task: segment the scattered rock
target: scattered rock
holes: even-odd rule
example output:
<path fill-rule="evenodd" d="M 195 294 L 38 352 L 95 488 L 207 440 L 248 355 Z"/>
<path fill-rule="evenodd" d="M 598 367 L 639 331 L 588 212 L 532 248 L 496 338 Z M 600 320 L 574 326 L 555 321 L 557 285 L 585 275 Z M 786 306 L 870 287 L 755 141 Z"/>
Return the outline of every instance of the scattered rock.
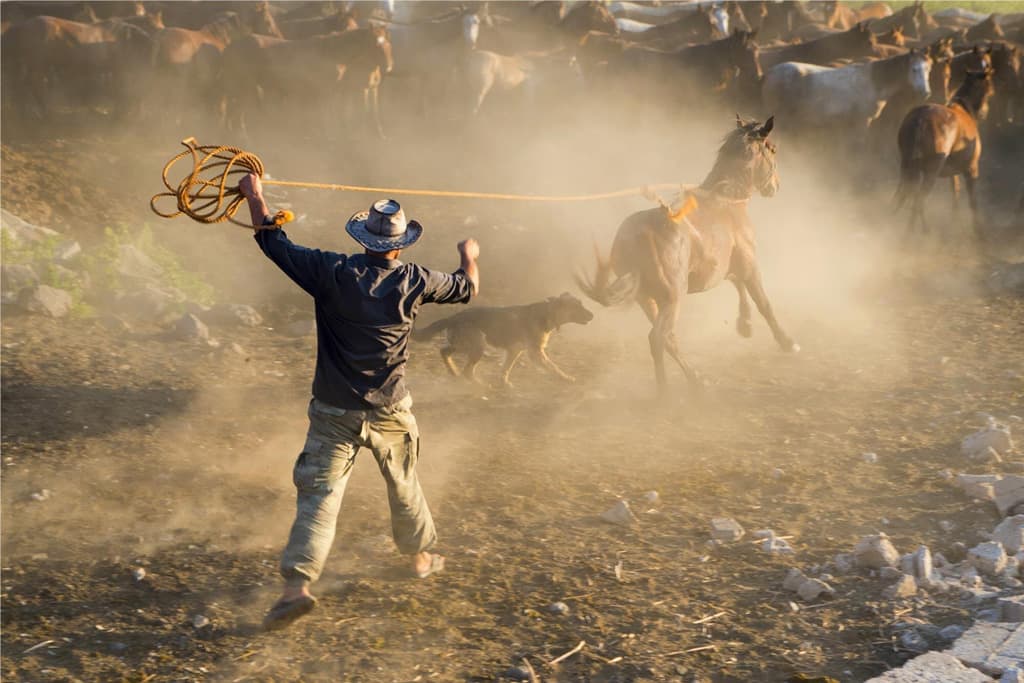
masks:
<path fill-rule="evenodd" d="M 965 494 L 973 498 L 987 500 L 992 500 L 994 497 L 994 484 L 1001 479 L 1001 475 L 981 475 L 961 474 L 956 477 L 957 485 L 961 487 Z"/>
<path fill-rule="evenodd" d="M 711 527 L 712 539 L 716 541 L 727 542 L 731 542 L 738 541 L 744 536 L 745 532 L 741 525 L 731 518 L 724 518 L 720 517 L 711 519 Z"/>
<path fill-rule="evenodd" d="M 160 266 L 141 250 L 133 245 L 123 244 L 118 247 L 118 256 L 115 266 L 115 271 L 122 277 L 147 281 L 157 280 L 163 277 L 163 268 Z"/>
<path fill-rule="evenodd" d="M 829 584 L 819 579 L 807 579 L 798 587 L 797 592 L 798 596 L 803 600 L 807 602 L 813 601 L 822 595 L 832 596 L 835 591 Z"/>
<path fill-rule="evenodd" d="M 938 524 L 939 528 L 943 531 L 948 533 L 952 531 L 956 525 L 952 521 L 946 520 L 941 520 Z"/>
<path fill-rule="evenodd" d="M 886 588 L 883 594 L 886 598 L 893 599 L 907 598 L 916 595 L 918 587 L 917 582 L 913 576 L 904 573 L 895 584 Z"/>
<path fill-rule="evenodd" d="M 1004 548 L 999 542 L 989 541 L 978 545 L 968 551 L 968 562 L 981 573 L 991 575 L 999 574 L 1006 567 L 1007 557 Z"/>
<path fill-rule="evenodd" d="M 645 492 L 642 496 L 642 500 L 646 503 L 650 505 L 655 505 L 660 503 L 660 496 L 656 490 L 652 490 Z"/>
<path fill-rule="evenodd" d="M 762 551 L 774 554 L 791 554 L 795 552 L 791 545 L 785 539 L 777 537 L 774 531 L 770 529 L 756 531 L 754 534 L 755 537 L 764 539 L 759 547 Z"/>
<path fill-rule="evenodd" d="M 959 639 L 952 646 L 947 652 L 958 659 L 964 664 L 991 676 L 1000 676 L 1005 669 L 1014 666 L 1020 667 L 1024 660 L 1024 625 L 1009 623 L 976 623 Z"/>
<path fill-rule="evenodd" d="M 786 576 L 783 582 L 783 588 L 788 591 L 795 592 L 799 589 L 802 584 L 808 580 L 808 578 L 800 569 L 794 568 L 790 568 L 787 572 Z"/>
<path fill-rule="evenodd" d="M 853 549 L 854 562 L 857 566 L 876 569 L 886 566 L 896 567 L 900 560 L 900 555 L 884 533 L 863 538 Z"/>
<path fill-rule="evenodd" d="M 626 526 L 634 523 L 638 520 L 625 500 L 619 500 L 609 509 L 600 515 L 601 520 L 609 523 Z"/>
<path fill-rule="evenodd" d="M 1014 554 L 1021 551 L 1024 546 L 1024 515 L 1014 515 L 1003 520 L 994 530 L 992 534 L 992 540 L 1001 543 L 1006 552 L 1010 554 Z"/>
<path fill-rule="evenodd" d="M 876 464 L 878 461 L 878 455 L 873 452 L 866 452 L 862 454 L 862 459 L 865 463 L 870 464 Z"/>
<path fill-rule="evenodd" d="M 999 680 L 999 683 L 1024 683 L 1024 668 L 1016 666 L 1010 666 L 1004 670 L 1002 675 Z"/>
<path fill-rule="evenodd" d="M 181 317 L 175 325 L 172 331 L 172 337 L 179 340 L 186 341 L 208 341 L 210 336 L 208 327 L 196 316 L 189 313 Z"/>
<path fill-rule="evenodd" d="M 1012 513 L 1015 507 L 1024 503 L 1024 475 L 1005 475 L 993 484 L 993 499 L 1001 516 L 1006 516 Z"/>
<path fill-rule="evenodd" d="M 785 471 L 779 468 L 774 468 L 771 473 L 772 479 L 779 480 L 785 477 L 786 475 Z"/>
<path fill-rule="evenodd" d="M 988 424 L 982 429 L 964 438 L 961 445 L 961 452 L 969 458 L 978 459 L 983 457 L 989 447 L 1000 455 L 1007 453 L 1013 449 L 1013 444 L 1009 427 L 998 423 L 994 419 L 989 418 Z"/>
<path fill-rule="evenodd" d="M 938 632 L 938 636 L 942 639 L 951 642 L 956 640 L 967 630 L 962 626 L 958 625 L 950 625 L 943 628 Z"/>
<path fill-rule="evenodd" d="M 143 580 L 146 576 L 146 570 L 141 567 L 137 567 L 132 570 L 132 574 L 133 580 L 137 582 Z"/>
<path fill-rule="evenodd" d="M 848 574 L 855 568 L 856 564 L 852 554 L 842 553 L 836 555 L 833 559 L 833 563 L 838 573 L 843 574 Z"/>
<path fill-rule="evenodd" d="M 938 652 L 928 652 L 912 659 L 902 667 L 891 670 L 877 677 L 869 679 L 866 683 L 993 683 L 991 678 L 974 669 L 966 667 L 952 655 Z"/>
<path fill-rule="evenodd" d="M 30 224 L 13 214 L 0 208 L 0 227 L 10 235 L 16 242 L 39 242 L 59 236 L 59 233 L 51 229 Z"/>
<path fill-rule="evenodd" d="M 54 260 L 61 263 L 66 263 L 72 261 L 82 253 L 82 247 L 76 240 L 67 240 L 59 244 L 54 248 L 53 255 Z"/>
<path fill-rule="evenodd" d="M 30 312 L 54 318 L 61 318 L 68 314 L 72 308 L 73 302 L 71 295 L 66 291 L 45 285 L 39 285 L 23 290 L 20 296 L 20 305 Z"/>
<path fill-rule="evenodd" d="M 934 570 L 932 555 L 928 546 L 921 545 L 913 555 L 913 568 L 915 577 L 920 581 L 928 582 L 931 578 Z"/>
<path fill-rule="evenodd" d="M 111 652 L 118 653 L 123 653 L 128 649 L 128 645 L 125 643 L 117 641 L 110 643 Z"/>
<path fill-rule="evenodd" d="M 115 302 L 116 310 L 131 318 L 146 321 L 155 321 L 162 318 L 176 305 L 184 302 L 186 298 L 183 293 L 173 289 L 162 289 L 152 285 L 146 285 L 140 289 L 119 295 Z"/>
<path fill-rule="evenodd" d="M 227 348 L 228 350 L 237 355 L 244 357 L 248 356 L 247 351 L 240 345 L 236 342 L 232 342 Z"/>
<path fill-rule="evenodd" d="M 4 264 L 0 269 L 0 283 L 5 291 L 10 292 L 15 294 L 28 287 L 33 287 L 39 284 L 39 278 L 35 271 L 30 265 L 22 264 Z"/>
<path fill-rule="evenodd" d="M 48 489 L 43 488 L 41 491 L 30 494 L 30 498 L 34 501 L 41 502 L 45 501 L 51 498 L 52 492 Z"/>
<path fill-rule="evenodd" d="M 503 672 L 502 676 L 505 678 L 517 681 L 527 681 L 531 680 L 531 672 L 524 667 L 515 666 L 510 668 Z"/>
<path fill-rule="evenodd" d="M 999 617 L 1001 622 L 1024 622 L 1024 595 L 1017 595 L 1001 598 L 998 603 L 1000 613 Z"/>
<path fill-rule="evenodd" d="M 894 567 L 882 567 L 879 571 L 879 576 L 882 580 L 889 581 L 894 581 L 903 576 L 905 572 Z"/>
<path fill-rule="evenodd" d="M 926 639 L 917 630 L 909 629 L 902 632 L 899 637 L 901 646 L 905 649 L 917 653 L 923 653 L 929 651 L 929 645 Z"/>
<path fill-rule="evenodd" d="M 570 609 L 566 603 L 560 601 L 550 604 L 547 608 L 547 612 L 558 615 L 565 615 L 569 613 Z"/>
<path fill-rule="evenodd" d="M 200 614 L 198 614 L 193 617 L 191 624 L 197 629 L 201 629 L 207 626 L 211 623 L 209 619 L 205 616 Z"/>

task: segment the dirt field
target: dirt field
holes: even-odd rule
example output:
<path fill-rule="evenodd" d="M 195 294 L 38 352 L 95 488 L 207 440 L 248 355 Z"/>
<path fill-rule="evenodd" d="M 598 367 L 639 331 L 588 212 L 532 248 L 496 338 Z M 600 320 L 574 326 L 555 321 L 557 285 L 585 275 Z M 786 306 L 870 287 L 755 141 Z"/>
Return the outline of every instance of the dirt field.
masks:
<path fill-rule="evenodd" d="M 95 246 L 111 223 L 137 229 L 144 223 L 225 301 L 253 304 L 266 318 L 259 328 L 210 327 L 220 347 L 167 340 L 164 325 L 86 316 L 55 321 L 5 310 L 3 320 L 3 677 L 21 681 L 494 681 L 527 658 L 543 681 L 782 681 L 799 672 L 861 682 L 908 657 L 891 634 L 895 622 L 919 619 L 938 625 L 971 623 L 971 607 L 950 594 L 883 600 L 884 581 L 861 573 L 834 576 L 835 598 L 794 608 L 781 583 L 788 567 L 821 568 L 864 535 L 884 530 L 903 553 L 925 544 L 951 558 L 999 521 L 992 507 L 965 498 L 940 472 L 995 471 L 963 460 L 959 440 L 991 416 L 1024 416 L 1024 299 L 988 293 L 983 284 L 995 261 L 1019 259 L 1019 248 L 1006 238 L 979 258 L 954 218 L 940 239 L 907 249 L 888 215 L 887 186 L 866 197 L 834 189 L 820 169 L 780 153 L 781 193 L 752 203 L 768 290 L 782 321 L 804 349 L 798 356 L 779 353 L 759 318 L 752 341 L 735 335 L 736 295 L 729 287 L 687 301 L 679 334 L 686 354 L 707 380 L 703 395 L 691 395 L 676 372 L 670 399 L 656 400 L 643 316 L 637 310 L 599 310 L 590 326 L 567 326 L 551 341 L 550 354 L 578 381 L 570 386 L 529 365 L 514 372 L 515 390 L 498 390 L 498 358 L 482 366 L 487 389 L 448 376 L 433 342 L 414 346 L 409 375 L 423 437 L 420 471 L 448 561 L 447 571 L 420 583 L 406 579 L 391 541 L 384 490 L 372 464 L 361 458 L 347 492 L 327 573 L 313 588 L 322 601 L 313 613 L 282 633 L 262 634 L 257 625 L 279 591 L 277 561 L 295 510 L 290 470 L 304 437 L 315 342 L 282 333 L 293 321 L 311 318 L 309 301 L 263 258 L 244 230 L 156 220 L 145 207 L 178 137 L 78 130 L 57 139 L 4 140 L 3 208 Z M 275 177 L 510 191 L 597 191 L 662 180 L 700 181 L 730 120 L 723 118 L 663 137 L 660 129 L 612 139 L 607 130 L 575 128 L 553 155 L 542 138 L 513 150 L 487 138 L 489 152 L 469 154 L 440 142 L 388 147 L 395 164 L 368 164 L 375 151 L 300 137 L 252 142 Z M 604 245 L 639 199 L 584 206 L 533 206 L 409 199 L 408 212 L 427 226 L 427 237 L 407 257 L 436 267 L 455 268 L 455 240 L 473 235 L 482 242 L 483 304 L 514 304 L 573 290 L 572 269 L 591 266 L 590 238 Z M 302 191 L 274 195 L 308 217 L 288 231 L 296 241 L 331 249 L 352 249 L 340 226 L 368 197 Z M 709 520 L 732 516 L 749 531 L 739 543 L 709 546 Z M 769 555 L 748 540 L 760 528 L 789 538 L 795 555 Z M 618 528 L 598 518 L 619 499 L 628 500 L 640 521 Z M 548 665 L 583 641 L 583 651 Z M 452 311 L 427 309 L 424 322 Z"/>

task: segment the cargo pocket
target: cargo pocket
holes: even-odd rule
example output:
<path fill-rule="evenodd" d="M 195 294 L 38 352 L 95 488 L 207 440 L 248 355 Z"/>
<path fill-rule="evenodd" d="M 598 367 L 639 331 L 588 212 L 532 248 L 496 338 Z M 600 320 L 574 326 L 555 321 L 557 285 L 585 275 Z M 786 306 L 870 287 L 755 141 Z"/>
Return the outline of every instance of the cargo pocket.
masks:
<path fill-rule="evenodd" d="M 297 458 L 293 470 L 293 483 L 298 490 L 311 491 L 321 488 L 328 491 L 328 479 L 327 464 L 325 460 L 325 444 L 320 440 L 313 438 L 307 438 L 304 448 Z"/>

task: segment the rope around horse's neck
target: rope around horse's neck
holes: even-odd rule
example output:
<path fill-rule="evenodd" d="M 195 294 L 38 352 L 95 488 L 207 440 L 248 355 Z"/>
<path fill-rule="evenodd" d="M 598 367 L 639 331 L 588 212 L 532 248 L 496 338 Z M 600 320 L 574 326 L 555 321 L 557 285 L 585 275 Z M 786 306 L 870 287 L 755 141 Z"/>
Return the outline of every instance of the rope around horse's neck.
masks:
<path fill-rule="evenodd" d="M 264 174 L 263 162 L 256 155 L 232 146 L 199 145 L 193 137 L 181 142 L 187 149 L 172 158 L 163 168 L 162 177 L 166 190 L 153 196 L 150 202 L 152 210 L 161 217 L 168 218 L 185 215 L 201 223 L 212 224 L 228 221 L 246 228 L 256 228 L 233 217 L 246 200 L 237 186 L 242 177 L 252 172 L 261 178 Z M 647 196 L 654 190 L 680 186 L 670 183 L 636 187 L 595 194 L 545 195 L 395 188 L 312 182 L 274 180 L 262 180 L 263 185 L 422 196 L 519 201 L 558 202 L 579 202 L 637 195 Z M 172 185 L 169 175 L 176 162 L 191 156 L 193 169 L 176 185 Z M 168 213 L 157 208 L 157 202 L 163 197 L 175 198 L 176 210 Z M 279 214 L 278 223 L 288 221 Z"/>

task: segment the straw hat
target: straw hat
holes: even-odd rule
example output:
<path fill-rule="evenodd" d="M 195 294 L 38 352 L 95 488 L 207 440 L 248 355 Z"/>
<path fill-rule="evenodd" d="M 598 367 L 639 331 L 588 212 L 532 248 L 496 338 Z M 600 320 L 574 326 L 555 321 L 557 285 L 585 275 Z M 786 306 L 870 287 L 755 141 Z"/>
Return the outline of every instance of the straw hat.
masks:
<path fill-rule="evenodd" d="M 346 226 L 346 230 L 350 236 L 367 249 L 376 252 L 386 252 L 397 249 L 403 249 L 415 243 L 422 236 L 423 228 L 418 222 L 413 220 L 407 221 L 403 210 L 398 202 L 392 199 L 383 199 L 375 202 L 368 211 L 357 212 L 349 220 Z"/>

